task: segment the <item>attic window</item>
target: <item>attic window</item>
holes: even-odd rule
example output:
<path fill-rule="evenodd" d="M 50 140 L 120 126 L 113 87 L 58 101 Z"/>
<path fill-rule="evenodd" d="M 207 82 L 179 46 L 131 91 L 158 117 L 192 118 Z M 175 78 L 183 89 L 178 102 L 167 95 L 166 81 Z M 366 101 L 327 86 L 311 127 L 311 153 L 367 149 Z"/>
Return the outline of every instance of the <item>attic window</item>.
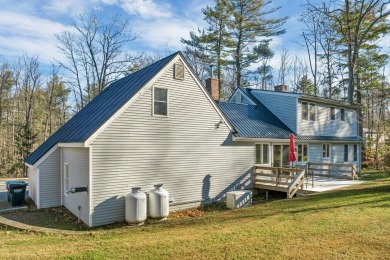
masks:
<path fill-rule="evenodd" d="M 168 89 L 164 88 L 153 87 L 153 115 L 168 116 Z"/>
<path fill-rule="evenodd" d="M 181 63 L 175 63 L 174 68 L 174 78 L 176 79 L 183 80 L 184 78 L 184 65 Z"/>

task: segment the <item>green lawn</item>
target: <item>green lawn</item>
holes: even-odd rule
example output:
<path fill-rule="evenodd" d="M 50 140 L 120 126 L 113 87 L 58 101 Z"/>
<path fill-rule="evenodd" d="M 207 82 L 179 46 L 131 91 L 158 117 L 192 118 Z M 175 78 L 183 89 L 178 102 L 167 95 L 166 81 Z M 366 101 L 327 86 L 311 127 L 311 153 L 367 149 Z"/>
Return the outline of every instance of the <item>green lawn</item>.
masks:
<path fill-rule="evenodd" d="M 238 210 L 219 211 L 194 218 L 175 218 L 162 223 L 148 225 L 143 227 L 131 228 L 122 227 L 108 232 L 101 230 L 91 234 L 77 235 L 49 235 L 23 232 L 12 230 L 0 229 L 0 259 L 19 258 L 55 258 L 114 259 L 118 258 L 147 259 L 266 259 L 314 259 L 343 258 L 366 259 L 384 259 L 390 257 L 390 179 L 387 174 L 370 172 L 365 178 L 370 180 L 362 185 L 350 187 L 342 190 L 286 200 L 277 200 Z"/>

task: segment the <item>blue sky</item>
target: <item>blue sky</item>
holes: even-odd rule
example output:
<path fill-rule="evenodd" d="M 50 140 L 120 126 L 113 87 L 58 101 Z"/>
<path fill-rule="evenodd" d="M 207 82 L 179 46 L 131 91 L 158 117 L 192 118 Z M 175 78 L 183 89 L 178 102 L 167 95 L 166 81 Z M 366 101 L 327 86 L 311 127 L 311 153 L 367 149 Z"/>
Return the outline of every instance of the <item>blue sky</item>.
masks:
<path fill-rule="evenodd" d="M 211 0 L 89 0 L 0 0 L 0 60 L 6 60 L 10 61 L 21 56 L 24 52 L 30 55 L 39 54 L 42 64 L 50 64 L 53 58 L 61 59 L 61 55 L 57 50 L 54 34 L 70 29 L 70 23 L 75 15 L 86 11 L 92 8 L 104 13 L 118 13 L 130 18 L 133 29 L 141 33 L 141 37 L 134 42 L 132 48 L 145 52 L 166 54 L 168 50 L 173 52 L 181 49 L 180 37 L 187 38 L 190 31 L 205 27 L 201 9 L 215 3 Z M 285 26 L 287 34 L 273 39 L 272 46 L 276 53 L 273 63 L 277 62 L 283 46 L 289 49 L 291 54 L 303 55 L 306 50 L 298 45 L 301 26 L 296 20 L 301 11 L 300 4 L 305 3 L 305 0 L 273 0 L 273 6 L 283 6 L 275 15 L 280 17 L 288 15 L 289 19 Z"/>

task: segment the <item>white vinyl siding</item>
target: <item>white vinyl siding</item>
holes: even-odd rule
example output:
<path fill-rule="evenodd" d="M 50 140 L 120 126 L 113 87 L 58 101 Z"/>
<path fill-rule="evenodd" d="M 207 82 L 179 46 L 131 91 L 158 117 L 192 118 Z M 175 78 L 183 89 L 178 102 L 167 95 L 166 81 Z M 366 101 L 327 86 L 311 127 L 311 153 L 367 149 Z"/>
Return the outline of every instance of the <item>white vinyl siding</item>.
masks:
<path fill-rule="evenodd" d="M 66 147 L 68 148 L 63 148 L 62 156 L 63 156 L 62 160 L 64 165 L 68 164 L 69 176 L 69 188 L 78 187 L 88 187 L 89 181 L 89 153 L 88 148 L 70 148 Z M 63 202 L 64 206 L 68 209 L 75 215 L 81 219 L 84 223 L 89 224 L 89 192 L 79 192 L 77 193 L 69 193 L 68 196 L 63 196 Z M 66 182 L 64 178 L 65 176 L 63 171 L 63 179 L 64 183 Z M 64 192 L 65 185 L 64 184 L 63 191 Z"/>
<path fill-rule="evenodd" d="M 345 109 L 346 116 L 346 120 L 341 122 L 340 117 L 340 107 L 335 107 L 335 120 L 330 120 L 331 108 L 332 106 L 316 102 L 316 116 L 315 121 L 306 120 L 302 120 L 302 113 L 298 113 L 298 117 L 299 127 L 298 135 L 309 136 L 324 136 L 347 137 L 357 137 L 357 116 L 356 111 L 350 110 Z M 299 102 L 298 105 L 299 106 L 298 111 L 301 111 L 302 107 L 302 102 Z"/>
<path fill-rule="evenodd" d="M 38 183 L 39 179 L 38 178 L 38 170 L 35 168 L 28 168 L 28 183 L 29 197 L 34 201 L 37 206 L 39 206 L 38 198 L 39 194 L 39 190 Z"/>
<path fill-rule="evenodd" d="M 235 93 L 230 97 L 229 102 L 236 103 L 248 104 L 255 105 L 255 103 L 247 98 L 245 94 L 239 89 L 237 89 Z"/>
<path fill-rule="evenodd" d="M 61 206 L 61 168 L 60 164 L 61 156 L 60 149 L 58 148 L 50 154 L 37 168 L 39 169 L 39 186 L 38 184 L 39 190 L 39 201 L 38 199 L 40 205 L 36 205 L 40 208 L 47 208 L 52 207 Z"/>
<path fill-rule="evenodd" d="M 63 171 L 64 175 L 64 189 L 63 189 L 65 197 L 66 196 L 68 196 L 67 190 L 68 191 L 70 187 L 69 186 L 69 165 L 68 163 L 64 163 L 63 167 L 64 167 Z"/>
<path fill-rule="evenodd" d="M 221 198 L 230 190 L 252 187 L 251 175 L 254 162 L 254 143 L 240 143 L 231 141 L 232 136 L 226 124 L 221 124 L 219 128 L 214 127 L 222 119 L 186 68 L 184 81 L 173 80 L 173 65 L 154 83 L 154 87 L 167 87 L 169 91 L 169 118 L 151 116 L 151 107 L 152 87 L 145 88 L 143 94 L 92 142 L 92 206 L 93 210 L 92 221 L 94 226 L 125 220 L 125 195 L 130 192 L 131 187 L 140 186 L 144 192 L 151 190 L 155 184 L 162 183 L 175 200 L 170 206 L 171 211 L 196 206 L 202 203 L 208 203 Z"/>

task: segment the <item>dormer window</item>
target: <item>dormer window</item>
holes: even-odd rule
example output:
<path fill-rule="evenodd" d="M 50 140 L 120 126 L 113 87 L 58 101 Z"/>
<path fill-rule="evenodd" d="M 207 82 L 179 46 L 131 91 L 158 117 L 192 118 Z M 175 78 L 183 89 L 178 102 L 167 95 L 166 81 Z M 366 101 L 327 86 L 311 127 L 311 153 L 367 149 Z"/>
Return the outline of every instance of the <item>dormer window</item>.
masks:
<path fill-rule="evenodd" d="M 346 109 L 342 108 L 340 110 L 340 119 L 341 121 L 345 121 L 345 110 Z"/>
<path fill-rule="evenodd" d="M 335 107 L 330 107 L 330 120 L 335 120 Z"/>
<path fill-rule="evenodd" d="M 166 88 L 162 88 L 154 87 L 153 90 L 153 115 L 166 116 L 168 116 L 168 89 Z"/>
<path fill-rule="evenodd" d="M 310 103 L 309 105 L 310 111 L 310 121 L 315 121 L 316 119 L 316 105 L 314 103 Z"/>
<path fill-rule="evenodd" d="M 301 112 L 302 120 L 306 120 L 315 121 L 316 119 L 316 105 L 313 103 L 302 102 L 301 105 Z"/>
<path fill-rule="evenodd" d="M 301 113 L 302 119 L 303 120 L 308 120 L 308 103 L 306 102 L 302 102 L 301 106 L 301 110 L 302 114 Z"/>

